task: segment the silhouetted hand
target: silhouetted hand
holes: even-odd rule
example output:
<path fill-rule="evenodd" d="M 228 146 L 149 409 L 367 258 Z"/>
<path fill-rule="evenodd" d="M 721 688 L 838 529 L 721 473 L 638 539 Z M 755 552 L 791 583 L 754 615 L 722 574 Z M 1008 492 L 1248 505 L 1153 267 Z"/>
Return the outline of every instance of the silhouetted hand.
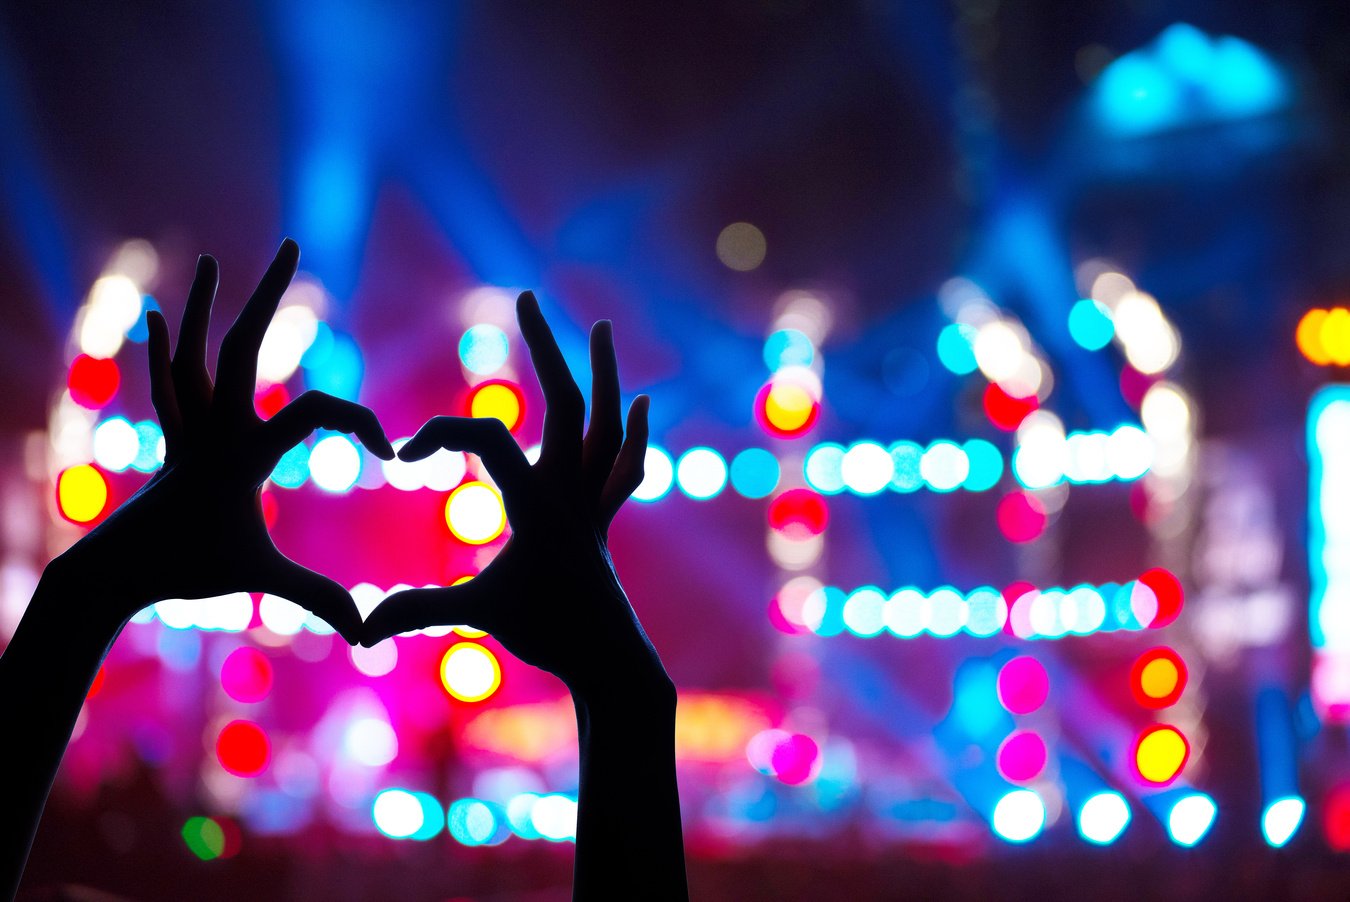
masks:
<path fill-rule="evenodd" d="M 547 404 L 540 457 L 532 467 L 503 423 L 489 418 L 434 417 L 398 452 L 402 460 L 421 460 L 443 447 L 477 453 L 501 491 L 513 534 L 496 558 L 473 580 L 454 587 L 405 590 L 386 599 L 366 620 L 362 642 L 369 645 L 400 632 L 446 624 L 465 624 L 490 632 L 512 654 L 561 678 L 575 692 L 588 694 L 613 681 L 643 681 L 643 690 L 669 681 L 616 576 L 606 543 L 607 530 L 617 510 L 642 481 L 648 431 L 648 398 L 640 395 L 629 408 L 625 438 L 611 323 L 601 320 L 591 330 L 590 349 L 593 375 L 591 423 L 583 438 L 585 403 L 533 295 L 527 291 L 519 296 L 516 314 Z"/>
<path fill-rule="evenodd" d="M 207 336 L 218 273 L 214 258 L 200 257 L 172 359 L 167 323 L 158 312 L 149 313 L 151 395 L 166 441 L 165 464 L 142 489 L 51 565 L 69 577 L 97 579 L 101 609 L 93 613 L 121 622 L 149 603 L 167 598 L 202 598 L 238 591 L 265 592 L 290 599 L 322 617 L 353 645 L 360 635 L 361 617 L 348 592 L 335 582 L 288 559 L 273 545 L 262 516 L 259 491 L 281 455 L 319 426 L 354 433 L 378 456 L 392 460 L 393 450 L 373 413 L 357 404 L 313 391 L 304 393 L 266 422 L 256 415 L 253 404 L 259 346 L 296 268 L 300 250 L 288 238 L 222 342 L 214 384 L 207 366 Z"/>

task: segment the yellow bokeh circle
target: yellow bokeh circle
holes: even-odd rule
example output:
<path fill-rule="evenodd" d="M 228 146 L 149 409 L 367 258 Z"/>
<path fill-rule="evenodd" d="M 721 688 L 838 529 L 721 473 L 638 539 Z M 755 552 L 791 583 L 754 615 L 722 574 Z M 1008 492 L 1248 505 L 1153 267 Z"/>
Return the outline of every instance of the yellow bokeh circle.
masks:
<path fill-rule="evenodd" d="M 1338 307 L 1329 309 L 1314 309 L 1307 312 L 1297 326 L 1295 338 L 1300 352 L 1311 362 L 1320 365 L 1350 366 L 1350 309 Z"/>
<path fill-rule="evenodd" d="M 523 408 L 520 392 L 513 386 L 503 382 L 487 382 L 475 389 L 470 402 L 470 416 L 477 418 L 495 418 L 500 420 L 512 431 L 521 423 Z"/>
<path fill-rule="evenodd" d="M 1169 659 L 1160 657 L 1149 661 L 1143 669 L 1140 678 L 1140 687 L 1144 694 L 1155 699 L 1162 699 L 1171 694 L 1176 688 L 1180 675 L 1175 663 Z"/>
<path fill-rule="evenodd" d="M 1141 778 L 1149 783 L 1160 785 L 1169 783 L 1176 778 L 1184 766 L 1190 751 L 1188 742 L 1176 728 L 1164 725 L 1149 728 L 1140 736 L 1135 749 L 1135 766 Z"/>
<path fill-rule="evenodd" d="M 502 534 L 508 522 L 501 496 L 494 487 L 479 481 L 471 481 L 461 485 L 451 492 L 446 502 L 445 517 L 448 527 L 455 537 L 466 544 L 481 545 L 492 541 Z"/>
<path fill-rule="evenodd" d="M 469 703 L 481 702 L 493 695 L 501 685 L 502 672 L 498 659 L 486 648 L 472 641 L 454 644 L 443 656 L 440 666 L 440 676 L 443 687 L 455 699 Z"/>
<path fill-rule="evenodd" d="M 76 523 L 85 523 L 93 520 L 101 514 L 108 500 L 108 485 L 102 474 L 91 465 L 83 464 L 65 469 L 58 478 L 57 489 L 58 505 L 63 516 Z"/>

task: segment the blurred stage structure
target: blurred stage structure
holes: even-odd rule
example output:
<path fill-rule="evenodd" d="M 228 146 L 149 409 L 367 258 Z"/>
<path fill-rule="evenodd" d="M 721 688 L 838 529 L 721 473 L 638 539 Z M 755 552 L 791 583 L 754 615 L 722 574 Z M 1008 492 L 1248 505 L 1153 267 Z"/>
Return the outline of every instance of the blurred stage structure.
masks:
<path fill-rule="evenodd" d="M 551 168 L 530 161 L 582 136 L 541 132 L 501 150 L 528 178 L 508 189 L 438 96 L 472 16 L 425 3 L 394 17 L 376 3 L 264 4 L 283 117 L 281 227 L 302 244 L 303 266 L 263 344 L 256 405 L 264 417 L 309 387 L 372 405 L 396 439 L 436 412 L 501 417 L 528 450 L 539 439 L 542 405 L 511 311 L 516 290 L 535 287 L 584 389 L 588 321 L 613 317 L 626 391 L 654 398 L 646 480 L 613 528 L 617 566 L 681 690 L 676 750 L 692 862 L 794 855 L 996 861 L 1023 846 L 1070 858 L 1092 847 L 1189 860 L 1350 852 L 1350 469 L 1350 315 L 1335 292 L 1290 298 L 1291 280 L 1252 281 L 1302 229 L 1283 224 L 1282 187 L 1319 155 L 1337 114 L 1301 61 L 1263 45 L 1261 33 L 1165 22 L 1113 51 L 1094 43 L 1053 63 L 1081 81 L 1034 143 L 1008 124 L 1025 98 L 998 101 L 1009 14 L 982 2 L 836 21 L 895 62 L 891 88 L 929 112 L 914 158 L 932 170 L 930 145 L 948 144 L 952 177 L 937 194 L 959 198 L 962 237 L 897 291 L 873 297 L 891 236 L 775 239 L 774 217 L 793 204 L 754 199 L 755 176 L 710 208 L 694 201 L 706 181 L 734 181 L 766 148 L 799 140 L 802 121 L 830 121 L 840 75 L 784 89 L 769 76 L 714 121 L 663 133 L 670 146 L 619 172 L 593 166 L 567 212 L 542 224 Z M 563 860 L 576 823 L 575 721 L 562 685 L 512 659 L 488 636 L 461 625 L 352 649 L 287 599 L 241 594 L 206 603 L 167 601 L 141 611 L 117 643 L 84 708 L 51 806 L 91 818 L 80 856 L 116 858 L 146 847 L 220 868 L 280 849 L 350 850 L 370 860 L 429 843 L 452 863 Z M 43 563 L 133 493 L 163 458 L 145 376 L 146 310 L 177 316 L 198 239 L 163 230 L 109 235 L 93 250 L 67 243 L 39 151 L 24 138 L 25 105 L 10 91 L 5 204 L 62 344 L 42 425 L 25 436 L 0 575 L 0 637 L 10 634 Z M 472 579 L 510 535 L 498 494 L 475 457 L 445 451 L 422 463 L 380 462 L 342 434 L 317 434 L 281 460 L 262 499 L 281 549 L 346 584 L 365 613 L 395 589 Z M 915 221 L 896 225 L 904 244 L 926 229 L 957 232 L 917 195 Z M 115 786 L 152 786 L 153 828 Z M 392 272 L 403 252 L 437 257 L 425 272 Z M 239 261 L 222 254 L 227 292 L 248 280 Z M 821 234 L 840 221 L 819 196 Z"/>

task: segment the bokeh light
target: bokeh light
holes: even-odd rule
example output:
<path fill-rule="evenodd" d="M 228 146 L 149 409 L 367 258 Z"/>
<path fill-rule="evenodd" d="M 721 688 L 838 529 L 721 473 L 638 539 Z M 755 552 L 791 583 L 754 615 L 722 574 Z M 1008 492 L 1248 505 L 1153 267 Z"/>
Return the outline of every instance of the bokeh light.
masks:
<path fill-rule="evenodd" d="M 60 473 L 57 482 L 57 499 L 60 512 L 66 519 L 76 523 L 87 523 L 99 517 L 103 512 L 108 500 L 108 485 L 103 475 L 94 467 L 82 464 L 70 467 Z"/>
<path fill-rule="evenodd" d="M 1167 829 L 1172 842 L 1184 847 L 1191 847 L 1199 843 L 1209 831 L 1213 824 L 1218 812 L 1215 801 L 1206 794 L 1197 792 L 1185 795 L 1175 802 L 1167 816 Z"/>
<path fill-rule="evenodd" d="M 441 682 L 447 693 L 459 701 L 473 703 L 482 701 L 493 695 L 501 685 L 502 675 L 501 667 L 496 657 L 485 647 L 473 642 L 463 642 L 451 646 L 441 659 L 440 670 Z"/>
<path fill-rule="evenodd" d="M 446 817 L 448 830 L 453 838 L 462 845 L 474 847 L 494 844 L 502 841 L 508 836 L 503 820 L 495 806 L 481 800 L 472 798 L 464 798 L 451 803 L 448 808 Z"/>
<path fill-rule="evenodd" d="M 1035 395 L 1024 397 L 1014 397 L 997 383 L 991 382 L 986 386 L 982 398 L 982 404 L 986 416 L 992 424 L 1002 431 L 1009 432 L 1016 430 L 1027 417 L 1038 408 L 1039 403 Z"/>
<path fill-rule="evenodd" d="M 842 474 L 842 464 L 845 453 L 844 447 L 835 443 L 826 442 L 815 446 L 807 454 L 804 465 L 804 476 L 809 486 L 819 492 L 826 494 L 838 494 L 845 489 Z"/>
<path fill-rule="evenodd" d="M 1026 543 L 1036 540 L 1043 534 L 1048 523 L 1048 518 L 1044 505 L 1033 493 L 1026 491 L 1014 491 L 1003 497 L 997 506 L 996 517 L 999 530 L 1008 541 L 1016 543 Z"/>
<path fill-rule="evenodd" d="M 1036 732 L 1028 730 L 1017 730 L 1006 737 L 999 747 L 996 758 L 997 769 L 1004 778 L 1013 783 L 1027 783 L 1037 778 L 1045 768 L 1047 760 L 1047 750 L 1044 740 Z"/>
<path fill-rule="evenodd" d="M 885 629 L 884 608 L 888 598 L 880 589 L 874 586 L 865 586 L 849 594 L 843 608 L 842 615 L 846 629 L 855 635 L 866 638 L 878 635 Z"/>
<path fill-rule="evenodd" d="M 509 340 L 505 332 L 497 326 L 489 323 L 479 323 L 468 328 L 461 337 L 458 347 L 459 357 L 465 368 L 477 375 L 487 376 L 502 368 L 507 362 L 510 348 Z"/>
<path fill-rule="evenodd" d="M 238 827 L 230 818 L 195 816 L 188 818 L 181 829 L 180 834 L 186 846 L 199 860 L 206 861 L 231 858 L 238 853 L 242 845 L 242 838 Z"/>
<path fill-rule="evenodd" d="M 938 336 L 937 343 L 937 352 L 940 362 L 949 370 L 957 375 L 968 375 L 974 372 L 978 367 L 973 348 L 975 329 L 971 326 L 964 323 L 952 323 L 943 327 Z"/>
<path fill-rule="evenodd" d="M 267 733 L 256 723 L 244 720 L 234 720 L 223 727 L 219 733 L 215 744 L 216 756 L 222 767 L 231 774 L 242 777 L 256 777 L 266 769 L 271 759 L 271 744 Z"/>
<path fill-rule="evenodd" d="M 1331 787 L 1325 797 L 1323 808 L 1323 829 L 1327 844 L 1333 850 L 1339 852 L 1350 851 L 1350 784 L 1342 782 Z"/>
<path fill-rule="evenodd" d="M 1004 467 L 1002 455 L 997 447 L 990 442 L 980 439 L 970 439 L 961 446 L 968 460 L 968 474 L 961 487 L 967 491 L 982 492 L 993 488 L 1001 479 Z M 892 486 L 896 482 L 893 477 Z"/>
<path fill-rule="evenodd" d="M 1303 356 L 1314 364 L 1344 366 L 1350 365 L 1350 311 L 1341 306 L 1329 309 L 1312 309 L 1301 318 L 1296 331 L 1296 343 Z"/>
<path fill-rule="evenodd" d="M 309 452 L 308 467 L 313 483 L 325 491 L 332 493 L 345 493 L 355 485 L 361 474 L 361 454 L 355 443 L 345 435 L 331 435 L 317 441 Z"/>
<path fill-rule="evenodd" d="M 372 804 L 372 818 L 377 829 L 386 836 L 393 838 L 409 838 L 423 829 L 425 818 L 421 801 L 410 791 L 399 789 L 387 789 L 377 794 Z"/>
<path fill-rule="evenodd" d="M 756 269 L 764 260 L 767 248 L 765 237 L 758 227 L 746 222 L 735 222 L 722 229 L 717 238 L 715 248 L 718 259 L 730 269 L 743 272 Z"/>
<path fill-rule="evenodd" d="M 1078 832 L 1085 840 L 1098 845 L 1108 845 L 1114 842 L 1128 826 L 1132 816 L 1128 802 L 1120 793 L 1108 790 L 1096 793 L 1088 798 L 1079 810 L 1077 817 Z"/>
<path fill-rule="evenodd" d="M 1039 709 L 1046 701 L 1049 691 L 1049 678 L 1044 666 L 1035 658 L 1028 656 L 1020 656 L 1012 659 L 1000 668 L 997 680 L 997 691 L 1000 703 L 1011 713 L 1021 715 L 1029 714 Z"/>
<path fill-rule="evenodd" d="M 517 431 L 523 422 L 524 416 L 524 396 L 519 386 L 505 380 L 494 380 L 478 384 L 471 392 L 469 402 L 469 416 L 477 418 L 494 418 L 502 421 L 511 432 Z"/>
<path fill-rule="evenodd" d="M 829 523 L 829 512 L 825 499 L 809 488 L 799 487 L 782 492 L 770 502 L 767 513 L 768 524 L 773 529 L 780 531 L 793 538 L 802 538 L 823 533 Z"/>
<path fill-rule="evenodd" d="M 1180 775 L 1190 755 L 1190 745 L 1182 733 L 1175 727 L 1164 724 L 1155 724 L 1142 731 L 1136 741 L 1132 757 L 1136 772 L 1145 782 L 1157 786 L 1168 786 Z"/>
<path fill-rule="evenodd" d="M 1157 647 L 1144 652 L 1137 658 L 1132 667 L 1130 677 L 1130 688 L 1136 702 L 1147 709 L 1161 709 L 1176 703 L 1185 689 L 1187 678 L 1187 668 L 1177 651 L 1167 647 Z"/>
<path fill-rule="evenodd" d="M 530 825 L 534 832 L 544 839 L 556 842 L 574 841 L 576 837 L 578 809 L 578 802 L 571 797 L 557 793 L 550 793 L 539 797 L 534 802 L 530 811 Z"/>
<path fill-rule="evenodd" d="M 397 756 L 399 747 L 397 735 L 388 721 L 382 717 L 366 716 L 354 719 L 347 727 L 343 735 L 343 751 L 353 760 L 366 767 L 382 767 L 394 761 Z"/>
<path fill-rule="evenodd" d="M 278 460 L 269 478 L 275 484 L 284 488 L 293 489 L 302 486 L 310 477 L 309 461 L 310 457 L 310 448 L 301 442 L 287 450 Z"/>
<path fill-rule="evenodd" d="M 924 481 L 921 469 L 923 454 L 923 448 L 914 442 L 901 441 L 891 444 L 889 451 L 892 457 L 893 471 L 891 486 L 893 490 L 903 493 L 913 492 L 923 487 Z M 967 480 L 972 477 L 968 473 Z"/>
<path fill-rule="evenodd" d="M 72 363 L 68 373 L 67 386 L 72 399 L 83 407 L 97 410 L 107 406 L 115 396 L 121 383 L 120 369 L 114 360 L 91 357 L 81 353 Z"/>
<path fill-rule="evenodd" d="M 101 467 L 112 472 L 123 472 L 132 466 L 140 452 L 140 440 L 138 432 L 129 420 L 124 417 L 118 416 L 103 421 L 95 428 L 93 436 L 93 449 L 94 461 Z"/>
<path fill-rule="evenodd" d="M 888 450 L 876 442 L 868 441 L 859 441 L 850 446 L 841 462 L 841 477 L 846 487 L 852 492 L 862 495 L 873 495 L 884 491 L 890 483 L 894 474 L 894 462 Z"/>
<path fill-rule="evenodd" d="M 674 481 L 674 465 L 670 456 L 664 449 L 651 444 L 647 449 L 644 460 L 644 478 L 632 495 L 633 499 L 642 502 L 651 502 L 659 500 L 669 493 Z"/>
<path fill-rule="evenodd" d="M 768 450 L 757 448 L 750 448 L 742 451 L 733 458 L 730 469 L 730 479 L 733 489 L 745 498 L 756 499 L 767 497 L 778 485 L 780 477 L 780 468 L 777 460 Z"/>
<path fill-rule="evenodd" d="M 775 331 L 769 335 L 765 342 L 763 353 L 765 363 L 770 371 L 776 371 L 787 366 L 795 366 L 810 367 L 815 361 L 815 348 L 810 338 L 797 328 L 783 328 Z"/>
<path fill-rule="evenodd" d="M 1082 347 L 1091 351 L 1100 350 L 1110 343 L 1115 333 L 1111 311 L 1106 305 L 1092 298 L 1085 298 L 1078 301 L 1071 307 L 1068 319 L 1068 327 L 1072 338 Z"/>
<path fill-rule="evenodd" d="M 992 827 L 996 834 L 1005 841 L 1015 843 L 1029 842 L 1037 837 L 1045 826 L 1047 815 L 1045 804 L 1037 793 L 1028 789 L 1015 789 L 1003 795 L 996 804 L 992 816 Z"/>
<path fill-rule="evenodd" d="M 445 520 L 452 534 L 460 541 L 470 545 L 480 545 L 488 543 L 502 535 L 507 524 L 507 518 L 501 496 L 495 488 L 483 482 L 473 481 L 459 486 L 448 497 L 445 507 Z"/>
<path fill-rule="evenodd" d="M 1263 837 L 1272 848 L 1283 848 L 1296 834 L 1303 821 L 1307 805 L 1301 797 L 1291 796 L 1278 799 L 1269 804 L 1263 813 L 1261 822 Z"/>
<path fill-rule="evenodd" d="M 1163 568 L 1154 568 L 1139 576 L 1139 582 L 1151 589 L 1156 600 L 1157 610 L 1152 619 L 1145 624 L 1150 627 L 1156 629 L 1170 625 L 1180 615 L 1184 602 L 1184 592 L 1180 582 L 1174 574 Z"/>
<path fill-rule="evenodd" d="M 970 461 L 962 447 L 953 442 L 945 440 L 938 440 L 929 445 L 920 459 L 920 473 L 930 489 L 938 493 L 954 491 L 968 478 L 970 471 Z"/>
<path fill-rule="evenodd" d="M 257 376 L 259 382 L 277 384 L 284 383 L 296 370 L 318 334 L 318 322 L 315 312 L 306 304 L 283 304 L 271 320 L 258 353 Z"/>
<path fill-rule="evenodd" d="M 704 447 L 696 447 L 688 450 L 680 458 L 675 470 L 676 480 L 681 490 L 691 498 L 699 500 L 709 499 L 721 493 L 727 482 L 728 476 L 727 466 L 722 456 L 712 449 Z"/>
<path fill-rule="evenodd" d="M 791 378 L 780 373 L 764 385 L 756 395 L 754 409 L 757 422 L 768 434 L 782 438 L 795 438 L 808 432 L 817 421 L 820 411 L 818 396 L 800 379 Z"/>
<path fill-rule="evenodd" d="M 221 666 L 221 684 L 226 694 L 237 701 L 245 703 L 256 703 L 266 698 L 272 689 L 273 681 L 273 668 L 267 656 L 261 651 L 250 646 L 242 646 L 231 652 Z"/>

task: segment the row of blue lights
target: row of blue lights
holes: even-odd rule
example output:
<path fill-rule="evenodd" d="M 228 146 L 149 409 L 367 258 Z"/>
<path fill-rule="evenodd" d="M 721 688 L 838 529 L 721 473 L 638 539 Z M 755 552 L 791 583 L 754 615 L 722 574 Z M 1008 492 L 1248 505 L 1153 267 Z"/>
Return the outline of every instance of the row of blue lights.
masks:
<path fill-rule="evenodd" d="M 1009 606 L 1000 589 L 984 585 L 964 594 L 949 585 L 926 592 L 913 587 L 903 587 L 889 596 L 876 586 L 865 586 L 849 592 L 827 585 L 809 594 L 801 610 L 800 624 L 820 636 L 834 636 L 846 632 L 864 639 L 887 633 L 898 638 L 915 638 L 924 634 L 945 639 L 962 633 L 983 639 L 1000 634 L 1009 623 Z M 1137 632 L 1146 628 L 1139 615 L 1143 610 L 1150 620 L 1157 604 L 1150 590 L 1136 580 L 1122 584 L 1108 583 L 1098 586 L 1084 584 L 1069 588 L 1034 589 L 1020 597 L 1011 627 L 1015 636 L 1025 639 L 1055 639 L 1121 630 Z"/>
<path fill-rule="evenodd" d="M 1209 833 L 1217 817 L 1218 807 L 1208 794 L 1192 790 L 1181 790 L 1144 798 L 1144 803 L 1160 819 L 1170 838 L 1176 845 L 1188 848 L 1198 845 Z M 989 815 L 991 827 L 999 839 L 1016 844 L 1031 842 L 1042 834 L 1047 821 L 1047 811 L 1043 800 L 1035 790 L 1021 788 L 1008 791 L 998 799 Z M 1076 812 L 1076 826 L 1080 837 L 1093 844 L 1104 846 L 1112 844 L 1122 836 L 1132 819 L 1131 807 L 1123 795 L 1113 790 L 1104 790 L 1089 796 Z"/>
<path fill-rule="evenodd" d="M 499 845 L 512 836 L 527 840 L 544 840 L 554 842 L 575 842 L 577 802 L 574 796 L 560 793 L 517 793 L 505 804 L 474 798 L 460 798 L 443 809 L 437 799 L 427 793 L 391 787 L 378 793 L 372 803 L 371 816 L 376 829 L 388 838 L 424 841 L 434 838 L 444 829 L 461 845 L 473 847 Z"/>
<path fill-rule="evenodd" d="M 845 492 L 867 497 L 889 491 L 908 493 L 924 489 L 942 494 L 957 490 L 981 492 L 994 488 L 1005 474 L 1004 456 L 995 445 L 980 438 L 960 443 L 943 439 L 924 446 L 905 440 L 886 446 L 866 439 L 847 446 L 830 442 L 815 445 L 805 456 L 802 476 L 811 488 L 827 496 Z M 688 499 L 707 500 L 720 496 L 729 487 L 744 498 L 761 499 L 773 493 L 782 483 L 782 464 L 774 454 L 762 448 L 748 448 L 735 455 L 729 464 L 723 455 L 710 447 L 692 447 L 675 459 L 660 446 L 651 446 L 646 457 L 646 477 L 633 498 L 646 503 L 664 499 L 676 486 Z M 329 435 L 319 440 L 350 448 L 343 456 L 352 463 L 336 478 L 314 479 L 312 453 L 317 443 L 299 443 L 280 458 L 270 479 L 276 486 L 293 489 L 313 480 L 326 491 L 341 493 L 356 488 L 377 488 L 390 484 L 372 457 L 345 435 Z M 162 432 L 153 421 L 132 422 L 120 416 L 101 421 L 94 431 L 94 460 L 112 473 L 132 469 L 151 473 L 163 460 Z M 1146 467 L 1123 476 L 1109 473 L 1084 474 L 1085 479 L 1068 481 L 1098 482 L 1113 478 L 1137 478 Z"/>

